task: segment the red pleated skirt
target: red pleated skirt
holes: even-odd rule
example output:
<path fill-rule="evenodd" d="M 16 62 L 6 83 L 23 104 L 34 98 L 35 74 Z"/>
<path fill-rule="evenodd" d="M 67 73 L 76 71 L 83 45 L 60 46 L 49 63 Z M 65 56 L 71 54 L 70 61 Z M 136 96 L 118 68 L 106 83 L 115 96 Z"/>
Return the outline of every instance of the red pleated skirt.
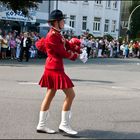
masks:
<path fill-rule="evenodd" d="M 39 80 L 39 85 L 42 87 L 47 87 L 49 89 L 57 89 L 55 90 L 60 89 L 64 89 L 74 87 L 74 85 L 70 79 L 65 73 L 63 70 L 45 70 L 45 71 L 40 81 Z"/>

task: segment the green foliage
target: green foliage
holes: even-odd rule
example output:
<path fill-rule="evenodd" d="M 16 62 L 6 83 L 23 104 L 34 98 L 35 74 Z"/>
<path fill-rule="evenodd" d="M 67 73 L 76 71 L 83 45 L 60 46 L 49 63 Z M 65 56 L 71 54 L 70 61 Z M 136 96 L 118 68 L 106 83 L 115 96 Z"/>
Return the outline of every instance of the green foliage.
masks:
<path fill-rule="evenodd" d="M 131 34 L 132 38 L 136 38 L 139 33 L 138 33 L 140 30 L 140 7 L 138 7 L 134 12 L 132 15 L 131 20 L 131 25 L 130 23 L 131 29 Z M 134 1 L 133 0 L 132 5 L 130 8 L 130 14 L 136 6 L 140 5 L 140 1 Z"/>
<path fill-rule="evenodd" d="M 95 38 L 98 39 L 100 40 L 104 38 L 100 36 L 99 36 Z"/>
<path fill-rule="evenodd" d="M 114 39 L 110 34 L 105 34 L 107 35 L 101 36 L 95 37 L 95 38 L 100 40 L 103 39 L 108 39 L 106 40 L 110 41 Z"/>
<path fill-rule="evenodd" d="M 113 40 L 114 38 L 109 34 L 107 34 L 102 37 L 105 38 L 109 41 Z"/>
<path fill-rule="evenodd" d="M 40 0 L 0 0 L 0 3 L 7 7 L 8 9 L 12 9 L 15 13 L 18 9 L 19 10 L 23 12 L 23 14 L 28 15 L 29 10 L 30 8 L 34 8 L 37 9 L 38 7 L 38 3 L 42 1 Z"/>
<path fill-rule="evenodd" d="M 92 36 L 94 38 L 95 38 L 93 34 L 89 33 L 88 34 L 88 38 L 90 38 Z"/>
<path fill-rule="evenodd" d="M 122 43 L 122 42 L 126 40 L 126 36 L 122 36 L 124 37 L 119 37 L 118 40 L 121 45 Z"/>
<path fill-rule="evenodd" d="M 135 42 L 136 41 L 140 41 L 140 38 L 136 38 L 132 40 Z"/>

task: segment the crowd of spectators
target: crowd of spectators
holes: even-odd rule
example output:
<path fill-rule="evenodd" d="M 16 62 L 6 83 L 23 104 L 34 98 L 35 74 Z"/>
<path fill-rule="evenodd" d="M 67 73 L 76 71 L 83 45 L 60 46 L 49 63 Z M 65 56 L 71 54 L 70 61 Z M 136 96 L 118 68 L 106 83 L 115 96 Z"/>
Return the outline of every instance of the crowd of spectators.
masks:
<path fill-rule="evenodd" d="M 87 35 L 83 34 L 83 35 L 77 37 L 81 40 L 81 47 L 83 47 L 86 49 L 88 56 L 88 58 L 113 58 L 111 57 L 118 58 L 140 58 L 140 42 L 138 41 L 134 41 L 132 40 L 128 42 L 124 41 L 120 42 L 119 41 L 115 39 L 109 40 L 106 38 L 101 38 L 99 39 L 92 36 Z M 24 39 L 25 32 L 18 33 L 15 31 L 7 33 L 3 32 L 0 29 L 0 60 L 7 59 L 15 59 L 20 60 L 21 54 L 22 54 L 24 58 L 24 53 L 23 55 L 21 44 L 25 44 L 23 43 L 22 42 L 23 37 Z M 31 43 L 29 49 L 29 58 L 35 58 L 46 57 L 47 55 L 43 53 L 36 49 L 35 43 L 37 40 L 41 38 L 38 32 L 28 32 L 26 33 L 28 37 L 29 39 L 30 37 Z M 70 39 L 71 39 L 72 36 L 68 36 L 65 38 Z M 23 52 L 26 53 L 26 52 L 27 51 Z"/>
<path fill-rule="evenodd" d="M 86 48 L 88 54 L 88 58 L 98 58 L 96 57 L 103 58 L 135 58 L 140 58 L 140 42 L 138 41 L 132 41 L 134 40 L 128 41 L 130 42 L 123 40 L 125 41 L 120 42 L 119 40 L 113 39 L 109 40 L 105 37 L 106 38 L 100 38 L 100 39 L 92 37 L 94 36 L 89 36 L 81 35 L 80 38 L 82 45 L 82 46 Z"/>
<path fill-rule="evenodd" d="M 23 32 L 19 33 L 15 31 L 9 32 L 7 33 L 0 30 L 0 60 L 9 59 L 15 59 L 19 60 L 21 55 L 22 49 L 22 45 L 21 47 L 22 42 L 22 38 L 23 39 L 26 33 L 27 36 L 31 41 L 29 48 L 29 55 L 28 53 L 29 57 L 30 58 L 34 58 L 41 57 L 46 54 L 42 54 L 42 52 L 40 52 L 36 49 L 35 42 L 40 38 L 41 38 L 39 34 L 40 33 L 34 32 Z M 24 52 L 23 56 L 24 58 L 26 54 L 25 53 L 27 52 Z"/>

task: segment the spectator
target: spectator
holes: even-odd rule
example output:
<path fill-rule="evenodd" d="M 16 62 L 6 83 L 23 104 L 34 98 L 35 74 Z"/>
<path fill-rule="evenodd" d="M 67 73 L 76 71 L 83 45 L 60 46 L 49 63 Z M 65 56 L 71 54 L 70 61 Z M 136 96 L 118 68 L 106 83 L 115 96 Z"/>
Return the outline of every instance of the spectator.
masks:
<path fill-rule="evenodd" d="M 16 59 L 16 42 L 14 38 L 14 37 L 13 35 L 10 41 L 10 45 L 11 53 L 11 59 Z"/>
<path fill-rule="evenodd" d="M 26 62 L 28 62 L 29 58 L 29 50 L 31 46 L 32 43 L 30 37 L 29 39 L 28 33 L 24 33 L 24 36 L 21 41 L 21 47 L 20 56 L 20 60 L 18 61 L 22 62 L 24 53 L 25 51 L 26 57 Z"/>
<path fill-rule="evenodd" d="M 1 46 L 2 40 L 1 29 L 0 30 L 0 59 L 1 57 Z"/>
<path fill-rule="evenodd" d="M 32 45 L 29 50 L 30 54 L 30 58 L 35 58 L 36 54 L 36 51 L 33 45 Z"/>
<path fill-rule="evenodd" d="M 17 36 L 16 39 L 16 58 L 19 59 L 20 55 L 20 51 L 21 49 L 20 44 L 21 46 L 21 41 L 20 36 Z"/>
<path fill-rule="evenodd" d="M 4 35 L 1 42 L 2 52 L 2 59 L 6 59 L 8 57 L 6 55 L 8 47 L 8 41 L 6 37 L 6 35 Z"/>

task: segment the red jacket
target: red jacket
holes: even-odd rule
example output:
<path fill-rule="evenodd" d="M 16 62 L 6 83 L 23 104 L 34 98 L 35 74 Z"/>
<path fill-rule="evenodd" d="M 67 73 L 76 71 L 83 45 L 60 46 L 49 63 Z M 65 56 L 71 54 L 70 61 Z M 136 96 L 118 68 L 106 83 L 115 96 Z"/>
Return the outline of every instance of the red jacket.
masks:
<path fill-rule="evenodd" d="M 45 39 L 40 40 L 42 45 L 44 42 L 44 47 L 46 48 L 42 49 L 42 50 L 46 51 L 48 56 L 46 60 L 46 62 L 45 69 L 62 70 L 64 70 L 63 62 L 63 58 L 66 58 L 74 61 L 75 60 L 77 59 L 80 48 L 81 47 L 76 47 L 74 46 L 76 45 L 72 44 L 66 40 L 64 38 L 60 33 L 60 32 L 53 28 L 51 28 Z M 40 42 L 36 43 L 37 49 L 39 45 L 39 43 Z M 45 42 L 42 41 L 44 40 Z"/>

